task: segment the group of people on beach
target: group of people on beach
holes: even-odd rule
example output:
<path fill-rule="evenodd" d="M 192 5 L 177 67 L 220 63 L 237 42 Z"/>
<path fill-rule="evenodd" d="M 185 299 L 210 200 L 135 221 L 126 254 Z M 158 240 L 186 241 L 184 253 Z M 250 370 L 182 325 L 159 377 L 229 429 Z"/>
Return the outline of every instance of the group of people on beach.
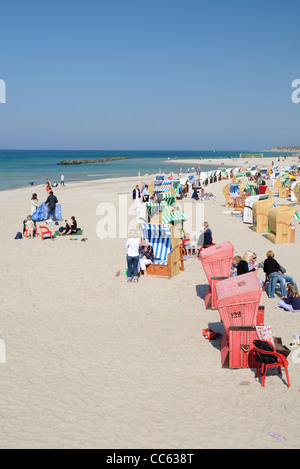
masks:
<path fill-rule="evenodd" d="M 131 230 L 127 241 L 125 247 L 127 251 L 127 283 L 137 283 L 139 278 L 140 272 L 146 278 L 148 275 L 146 270 L 149 265 L 153 263 L 154 259 L 154 253 L 153 248 L 147 239 L 140 240 L 139 234 L 137 230 Z M 198 241 L 197 246 L 205 248 L 213 244 L 212 233 L 208 223 L 204 222 Z M 196 249 L 191 243 L 189 235 L 184 232 L 181 240 L 182 248 L 187 254 L 191 253 Z"/>
<path fill-rule="evenodd" d="M 58 203 L 58 199 L 54 194 L 52 188 L 56 183 L 51 184 L 50 178 L 46 178 L 46 191 L 48 195 L 44 203 L 47 207 L 47 218 L 46 222 L 51 221 L 57 224 L 56 217 L 56 206 Z M 31 213 L 24 222 L 24 228 L 26 232 L 27 238 L 33 239 L 36 232 L 36 224 L 32 217 L 36 210 L 40 207 L 42 203 L 38 199 L 37 193 L 33 193 L 31 199 Z M 77 226 L 77 221 L 74 215 L 70 220 L 71 221 L 65 220 L 66 226 L 59 229 L 61 235 L 76 233 L 78 229 Z M 61 174 L 61 185 L 64 186 L 64 176 L 65 175 Z"/>
<path fill-rule="evenodd" d="M 148 186 L 146 183 L 144 186 L 144 183 L 141 189 L 138 184 L 133 190 L 132 195 L 133 200 L 136 208 L 140 205 L 141 202 L 148 202 L 149 200 L 149 191 Z"/>
<path fill-rule="evenodd" d="M 154 254 L 153 249 L 149 241 L 145 239 L 140 241 L 139 233 L 135 230 L 131 230 L 127 241 L 125 247 L 127 250 L 127 283 L 133 283 L 131 282 L 137 283 L 139 278 L 140 270 L 146 278 L 147 276 L 146 267 L 154 261 Z"/>
<path fill-rule="evenodd" d="M 262 288 L 266 289 L 269 298 L 275 298 L 275 292 L 277 283 L 280 283 L 280 295 L 281 299 L 278 303 L 278 308 L 294 312 L 300 312 L 300 299 L 296 280 L 293 276 L 286 274 L 286 269 L 276 261 L 274 252 L 270 249 L 266 254 L 266 258 L 261 266 L 265 274 L 265 282 L 258 278 Z M 257 272 L 260 266 L 257 260 L 257 254 L 249 250 L 248 249 L 242 257 L 238 255 L 234 256 L 232 261 L 231 276 L 242 275 L 249 272 Z"/>
<path fill-rule="evenodd" d="M 56 182 L 51 183 L 50 179 L 48 178 L 46 178 L 46 191 L 49 192 L 51 191 L 52 187 L 58 187 L 58 183 Z M 61 174 L 60 177 L 60 184 L 61 186 L 65 186 L 65 179 L 64 174 Z"/>

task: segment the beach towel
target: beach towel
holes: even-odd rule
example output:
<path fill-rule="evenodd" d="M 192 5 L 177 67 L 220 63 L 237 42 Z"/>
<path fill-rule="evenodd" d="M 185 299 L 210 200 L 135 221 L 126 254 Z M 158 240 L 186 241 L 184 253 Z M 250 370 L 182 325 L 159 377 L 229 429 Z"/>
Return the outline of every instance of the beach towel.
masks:
<path fill-rule="evenodd" d="M 32 220 L 35 221 L 43 221 L 47 219 L 48 209 L 48 204 L 46 204 L 42 203 L 35 211 L 32 216 Z M 56 204 L 55 215 L 56 220 L 62 220 L 62 213 L 61 206 L 60 204 Z"/>
<path fill-rule="evenodd" d="M 82 231 L 79 227 L 79 229 L 77 229 L 76 233 L 71 233 L 68 235 L 66 234 L 62 235 L 60 231 L 55 231 L 55 235 L 58 236 L 67 236 L 82 235 L 83 233 L 83 229 Z"/>

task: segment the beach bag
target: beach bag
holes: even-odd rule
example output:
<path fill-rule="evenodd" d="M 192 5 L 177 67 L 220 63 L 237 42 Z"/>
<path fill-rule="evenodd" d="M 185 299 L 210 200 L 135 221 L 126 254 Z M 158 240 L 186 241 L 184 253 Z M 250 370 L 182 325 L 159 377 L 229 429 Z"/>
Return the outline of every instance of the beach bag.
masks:
<path fill-rule="evenodd" d="M 254 340 L 253 342 L 256 348 L 266 351 L 274 352 L 274 350 L 272 346 L 265 341 L 261 340 Z M 276 362 L 278 360 L 276 356 L 266 354 L 262 354 L 261 357 L 261 365 L 266 364 L 272 364 Z"/>
<path fill-rule="evenodd" d="M 22 239 L 22 233 L 21 232 L 17 232 L 17 233 L 14 239 Z"/>
<path fill-rule="evenodd" d="M 203 329 L 202 334 L 205 339 L 210 340 L 215 340 L 221 337 L 221 333 L 217 332 L 215 332 L 211 329 L 209 328 L 207 329 Z"/>
<path fill-rule="evenodd" d="M 272 333 L 272 327 L 270 326 L 260 325 L 256 325 L 256 327 L 258 338 L 259 339 L 263 341 L 268 341 L 275 345 Z"/>

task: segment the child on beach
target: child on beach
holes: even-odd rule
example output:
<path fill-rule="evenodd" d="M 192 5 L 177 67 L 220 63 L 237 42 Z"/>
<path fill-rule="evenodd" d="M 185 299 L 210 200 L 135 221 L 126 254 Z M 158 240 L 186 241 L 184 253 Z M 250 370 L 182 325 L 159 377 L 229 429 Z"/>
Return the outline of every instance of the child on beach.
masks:
<path fill-rule="evenodd" d="M 241 260 L 241 256 L 234 256 L 232 260 L 231 272 L 231 276 L 237 276 L 237 267 L 239 263 Z"/>
<path fill-rule="evenodd" d="M 190 254 L 191 256 L 193 249 L 193 248 L 190 243 L 190 239 L 188 234 L 185 234 L 183 238 L 182 239 L 182 245 L 187 255 Z"/>
<path fill-rule="evenodd" d="M 31 215 L 28 215 L 27 217 L 27 221 L 25 222 L 26 228 L 26 230 L 28 234 L 28 238 L 34 239 L 33 238 L 35 226 L 34 222 L 31 217 Z"/>

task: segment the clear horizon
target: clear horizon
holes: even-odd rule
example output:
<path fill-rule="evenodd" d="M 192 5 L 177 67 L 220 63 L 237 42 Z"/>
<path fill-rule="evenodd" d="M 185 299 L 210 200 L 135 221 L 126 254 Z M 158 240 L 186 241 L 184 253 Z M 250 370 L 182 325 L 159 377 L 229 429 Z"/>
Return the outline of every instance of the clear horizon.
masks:
<path fill-rule="evenodd" d="M 18 0 L 13 0 L 1 7 L 2 23 L 0 33 L 1 55 L 0 80 L 4 80 L 6 87 L 6 103 L 0 103 L 0 146 L 7 150 L 93 150 L 97 148 L 130 151 L 235 151 L 245 148 L 260 152 L 276 146 L 299 146 L 300 106 L 292 101 L 293 81 L 300 78 L 298 21 L 300 10 L 300 3 L 294 0 L 268 2 L 255 0 L 242 2 L 235 0 L 209 2 L 202 0 L 153 0 L 149 5 L 133 0 L 113 0 L 109 2 L 90 0 L 85 3 L 55 0 L 46 6 L 35 0 L 22 3 Z"/>

